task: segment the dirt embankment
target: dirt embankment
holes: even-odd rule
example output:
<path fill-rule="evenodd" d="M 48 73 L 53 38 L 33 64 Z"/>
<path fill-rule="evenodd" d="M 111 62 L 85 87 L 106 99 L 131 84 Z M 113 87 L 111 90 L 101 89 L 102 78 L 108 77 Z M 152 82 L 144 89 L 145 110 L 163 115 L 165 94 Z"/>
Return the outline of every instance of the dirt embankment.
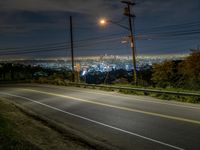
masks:
<path fill-rule="evenodd" d="M 96 148 L 92 147 L 89 146 L 83 142 L 78 140 L 78 138 L 70 138 L 70 136 L 65 133 L 65 134 L 60 133 L 55 130 L 40 120 L 29 115 L 23 112 L 22 110 L 12 103 L 11 103 L 5 99 L 0 98 L 0 150 L 38 150 L 42 149 L 43 150 L 51 149 L 62 150 L 84 150 L 94 149 Z"/>

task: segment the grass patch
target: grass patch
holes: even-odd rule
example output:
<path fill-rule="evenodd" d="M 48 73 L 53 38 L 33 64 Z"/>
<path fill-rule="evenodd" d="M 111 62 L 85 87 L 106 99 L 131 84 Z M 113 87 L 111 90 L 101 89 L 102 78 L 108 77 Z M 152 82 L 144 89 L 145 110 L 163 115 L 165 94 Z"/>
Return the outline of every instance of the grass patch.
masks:
<path fill-rule="evenodd" d="M 1 111 L 0 114 L 0 150 L 40 150 L 39 148 L 27 141 L 21 136 L 17 133 L 15 131 L 15 124 L 14 124 L 1 114 L 3 113 Z M 3 108 L 2 103 L 0 103 L 0 108 Z"/>
<path fill-rule="evenodd" d="M 191 103 L 200 104 L 200 99 L 199 97 L 187 96 L 179 96 L 167 94 L 159 94 L 144 92 L 135 91 L 125 90 L 119 90 L 120 93 L 132 95 L 147 96 L 149 96 L 163 100 L 171 101 L 174 100 L 172 101 L 184 102 Z"/>
<path fill-rule="evenodd" d="M 91 149 L 100 150 L 106 150 L 111 149 L 109 150 L 115 149 L 110 145 L 86 136 L 82 132 L 77 131 L 72 128 L 59 123 L 54 120 L 49 120 L 49 119 L 34 113 L 18 105 L 7 99 L 0 98 L 0 150 L 38 150 L 42 149 L 45 150 L 49 150 L 53 149 L 57 150 L 93 150 Z"/>
<path fill-rule="evenodd" d="M 180 102 L 195 103 L 197 104 L 200 103 L 200 98 L 191 96 L 177 96 L 173 95 L 161 94 L 151 94 L 152 97 L 158 98 L 164 100 L 175 100 Z"/>
<path fill-rule="evenodd" d="M 163 100 L 169 100 L 167 101 L 173 100 L 181 102 L 194 103 L 200 103 L 200 97 L 190 96 L 179 96 L 168 94 L 159 94 L 148 92 L 133 91 L 127 90 L 119 90 L 119 92 L 125 94 L 140 95 L 149 96 L 157 98 Z M 191 90 L 181 89 L 171 88 L 167 88 L 163 89 L 163 88 L 144 87 L 138 86 L 127 84 L 115 84 L 114 86 L 124 87 L 133 88 L 139 88 L 155 90 L 165 91 L 174 92 L 182 92 L 191 93 L 195 93 L 199 94 L 200 92 L 200 90 Z"/>
<path fill-rule="evenodd" d="M 143 87 L 145 86 L 139 86 L 138 84 L 138 86 L 130 84 L 113 84 L 113 86 L 123 87 L 136 88 L 141 88 L 145 89 L 158 90 L 162 91 L 177 92 L 181 92 L 192 93 L 196 93 L 200 94 L 200 90 L 185 89 L 179 88 L 174 88 L 170 87 L 166 88 L 162 88 L 149 86 Z"/>

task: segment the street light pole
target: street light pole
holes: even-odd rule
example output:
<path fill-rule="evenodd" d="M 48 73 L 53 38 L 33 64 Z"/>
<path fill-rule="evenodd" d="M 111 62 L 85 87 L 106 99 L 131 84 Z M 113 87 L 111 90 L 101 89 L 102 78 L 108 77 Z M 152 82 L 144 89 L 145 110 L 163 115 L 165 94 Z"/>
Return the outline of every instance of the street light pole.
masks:
<path fill-rule="evenodd" d="M 132 54 L 133 65 L 134 69 L 133 74 L 134 80 L 134 84 L 137 85 L 137 74 L 136 59 L 136 49 L 134 36 L 133 32 L 132 21 L 132 17 L 134 20 L 135 16 L 136 15 L 131 14 L 131 10 L 130 7 L 136 5 L 135 3 L 128 1 L 120 1 L 123 3 L 127 4 L 127 7 L 125 7 L 125 11 L 124 15 L 128 16 L 129 20 L 129 23 L 130 37 L 131 42 Z"/>
<path fill-rule="evenodd" d="M 75 76 L 74 63 L 74 51 L 73 38 L 73 29 L 72 16 L 70 16 L 70 31 L 71 45 L 71 55 L 72 69 L 72 82 L 75 82 Z"/>

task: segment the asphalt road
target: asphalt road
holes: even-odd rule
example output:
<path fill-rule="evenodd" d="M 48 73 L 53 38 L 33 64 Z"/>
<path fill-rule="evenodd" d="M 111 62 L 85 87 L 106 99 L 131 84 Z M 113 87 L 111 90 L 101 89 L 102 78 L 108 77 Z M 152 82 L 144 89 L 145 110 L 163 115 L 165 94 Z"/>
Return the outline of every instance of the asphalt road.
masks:
<path fill-rule="evenodd" d="M 117 149 L 128 150 L 200 150 L 200 105 L 180 103 L 171 101 L 163 101 L 148 97 L 140 96 L 135 96 L 125 95 L 113 92 L 107 92 L 96 90 L 71 87 L 64 87 L 45 85 L 29 84 L 22 85 L 0 85 L 0 97 L 5 97 L 14 101 L 19 104 L 24 106 L 40 115 L 47 117 L 50 119 L 72 128 L 87 137 L 92 138 L 105 143 Z"/>

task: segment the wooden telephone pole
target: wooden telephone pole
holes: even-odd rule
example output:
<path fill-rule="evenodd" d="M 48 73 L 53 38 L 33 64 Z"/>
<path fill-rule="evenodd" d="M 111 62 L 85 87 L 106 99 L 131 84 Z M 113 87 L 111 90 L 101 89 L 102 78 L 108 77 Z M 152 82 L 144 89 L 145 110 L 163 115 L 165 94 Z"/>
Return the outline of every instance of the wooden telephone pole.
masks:
<path fill-rule="evenodd" d="M 132 57 L 134 70 L 133 72 L 134 84 L 137 85 L 137 73 L 136 58 L 136 51 L 135 40 L 133 31 L 132 22 L 132 17 L 134 21 L 135 15 L 133 14 L 131 14 L 131 6 L 137 5 L 136 4 L 136 3 L 129 1 L 120 1 L 123 3 L 127 5 L 124 10 L 125 10 L 124 15 L 127 16 L 128 16 L 129 22 L 130 37 L 131 43 L 132 53 Z"/>
<path fill-rule="evenodd" d="M 72 82 L 75 82 L 75 75 L 74 62 L 74 50 L 73 37 L 73 29 L 72 16 L 70 16 L 70 31 L 71 45 L 71 56 L 72 70 Z"/>

